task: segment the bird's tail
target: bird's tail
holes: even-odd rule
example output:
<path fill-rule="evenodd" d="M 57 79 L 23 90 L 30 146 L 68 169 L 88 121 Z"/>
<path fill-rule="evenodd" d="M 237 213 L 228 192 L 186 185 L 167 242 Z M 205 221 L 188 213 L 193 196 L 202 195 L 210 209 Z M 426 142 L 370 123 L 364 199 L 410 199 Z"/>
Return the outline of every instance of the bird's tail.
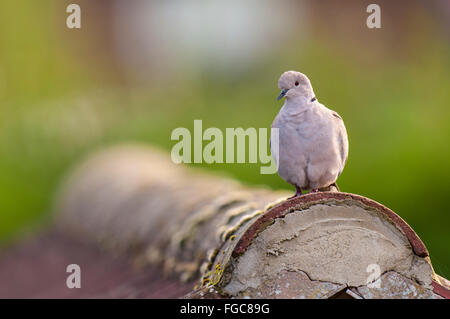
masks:
<path fill-rule="evenodd" d="M 340 192 L 340 190 L 336 182 L 333 183 L 326 187 L 321 188 L 318 190 L 324 192 L 328 191 L 335 192 Z"/>

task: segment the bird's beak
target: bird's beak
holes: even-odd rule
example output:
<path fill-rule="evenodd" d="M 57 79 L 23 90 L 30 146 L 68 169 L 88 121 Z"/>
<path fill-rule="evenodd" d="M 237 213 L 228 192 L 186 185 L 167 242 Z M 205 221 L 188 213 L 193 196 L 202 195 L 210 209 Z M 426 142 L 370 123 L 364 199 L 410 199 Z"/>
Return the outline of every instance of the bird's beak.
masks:
<path fill-rule="evenodd" d="M 278 101 L 284 97 L 287 93 L 289 89 L 282 89 L 278 97 L 277 98 Z"/>

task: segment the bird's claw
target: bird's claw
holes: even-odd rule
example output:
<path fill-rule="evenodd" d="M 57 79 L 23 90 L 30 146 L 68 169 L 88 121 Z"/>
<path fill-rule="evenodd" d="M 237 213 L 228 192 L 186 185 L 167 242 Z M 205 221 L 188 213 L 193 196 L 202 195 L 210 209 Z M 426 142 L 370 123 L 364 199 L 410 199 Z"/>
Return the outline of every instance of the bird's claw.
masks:
<path fill-rule="evenodd" d="M 302 192 L 301 188 L 297 186 L 295 186 L 296 190 L 296 193 L 292 196 L 288 198 L 288 200 L 291 199 L 302 196 L 303 195 Z"/>

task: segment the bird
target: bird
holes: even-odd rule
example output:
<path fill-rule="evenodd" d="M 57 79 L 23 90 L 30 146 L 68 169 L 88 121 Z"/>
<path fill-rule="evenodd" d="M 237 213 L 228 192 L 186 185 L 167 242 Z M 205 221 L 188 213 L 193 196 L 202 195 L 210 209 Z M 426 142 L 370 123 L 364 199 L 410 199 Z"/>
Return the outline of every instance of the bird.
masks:
<path fill-rule="evenodd" d="M 347 132 L 342 118 L 334 111 L 326 107 L 317 100 L 310 81 L 305 74 L 294 71 L 287 71 L 282 74 L 278 81 L 278 86 L 281 91 L 276 100 L 286 99 L 284 103 L 272 124 L 270 143 L 271 152 L 278 169 L 278 175 L 284 180 L 295 187 L 296 191 L 294 197 L 303 195 L 302 190 L 309 190 L 313 193 L 320 191 L 333 190 L 334 186 L 339 191 L 336 181 L 342 172 L 347 161 L 349 148 Z M 278 129 L 275 136 L 274 129 Z"/>

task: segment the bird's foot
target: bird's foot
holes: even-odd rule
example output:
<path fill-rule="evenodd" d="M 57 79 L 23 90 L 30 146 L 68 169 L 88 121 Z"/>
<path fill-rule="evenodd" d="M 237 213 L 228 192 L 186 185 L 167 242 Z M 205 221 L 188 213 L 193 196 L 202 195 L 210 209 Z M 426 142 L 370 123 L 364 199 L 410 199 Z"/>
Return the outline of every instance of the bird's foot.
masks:
<path fill-rule="evenodd" d="M 300 187 L 296 186 L 295 185 L 296 191 L 295 195 L 292 196 L 288 198 L 288 200 L 293 198 L 298 197 L 302 195 L 302 191 Z"/>
<path fill-rule="evenodd" d="M 319 189 L 317 188 L 313 189 L 308 193 L 315 193 L 319 192 Z"/>

